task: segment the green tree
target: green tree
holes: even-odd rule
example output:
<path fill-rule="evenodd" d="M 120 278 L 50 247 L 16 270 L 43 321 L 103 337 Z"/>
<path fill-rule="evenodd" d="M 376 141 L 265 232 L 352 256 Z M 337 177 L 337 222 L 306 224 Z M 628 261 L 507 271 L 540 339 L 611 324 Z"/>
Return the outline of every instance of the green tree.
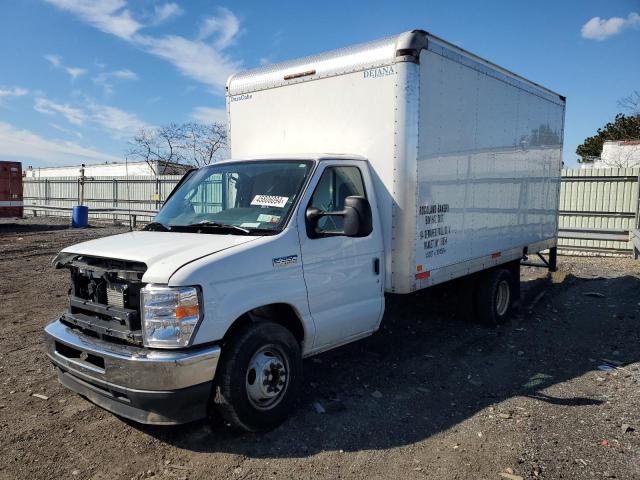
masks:
<path fill-rule="evenodd" d="M 614 121 L 608 123 L 603 127 L 598 129 L 596 135 L 586 138 L 583 143 L 576 148 L 576 153 L 584 160 L 600 157 L 604 142 L 608 140 L 636 140 L 640 139 L 640 114 L 628 116 L 621 113 L 616 116 Z"/>

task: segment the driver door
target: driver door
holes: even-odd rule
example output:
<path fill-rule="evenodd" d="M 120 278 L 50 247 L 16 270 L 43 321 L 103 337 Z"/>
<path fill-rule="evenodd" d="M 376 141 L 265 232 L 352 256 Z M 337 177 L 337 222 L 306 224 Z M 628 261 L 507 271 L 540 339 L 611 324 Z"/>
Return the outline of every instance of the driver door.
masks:
<path fill-rule="evenodd" d="M 340 344 L 372 332 L 378 328 L 383 311 L 383 245 L 381 228 L 371 180 L 368 174 L 368 166 L 365 162 L 323 161 L 314 176 L 315 183 L 311 187 L 299 210 L 298 225 L 304 278 L 307 288 L 310 311 L 316 326 L 314 349 L 321 349 Z M 308 207 L 314 207 L 324 211 L 339 211 L 343 209 L 345 197 L 357 195 L 367 198 L 371 205 L 373 213 L 373 231 L 365 238 L 348 237 L 340 233 L 342 229 L 342 218 L 333 216 L 322 217 L 318 224 L 319 238 L 309 238 L 305 226 L 305 212 Z"/>

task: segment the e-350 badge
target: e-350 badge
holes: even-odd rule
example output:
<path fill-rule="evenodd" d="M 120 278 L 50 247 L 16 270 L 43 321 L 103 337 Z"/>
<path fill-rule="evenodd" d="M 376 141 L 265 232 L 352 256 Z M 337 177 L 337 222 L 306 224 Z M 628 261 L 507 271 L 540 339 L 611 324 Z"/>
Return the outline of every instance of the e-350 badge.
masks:
<path fill-rule="evenodd" d="M 273 267 L 283 267 L 288 265 L 297 263 L 298 255 L 292 255 L 288 256 L 275 258 L 272 259 L 272 263 Z"/>

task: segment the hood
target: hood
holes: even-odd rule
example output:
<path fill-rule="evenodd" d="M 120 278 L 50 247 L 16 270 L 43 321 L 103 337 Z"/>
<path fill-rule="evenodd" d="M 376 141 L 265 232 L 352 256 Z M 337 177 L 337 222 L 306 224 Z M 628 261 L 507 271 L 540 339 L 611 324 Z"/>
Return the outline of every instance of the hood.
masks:
<path fill-rule="evenodd" d="M 62 252 L 83 255 L 139 262 L 146 264 L 147 270 L 143 277 L 143 282 L 154 283 L 168 283 L 171 276 L 182 266 L 197 259 L 261 238 L 260 236 L 221 235 L 213 234 L 139 231 L 105 237 L 73 245 L 62 250 Z"/>

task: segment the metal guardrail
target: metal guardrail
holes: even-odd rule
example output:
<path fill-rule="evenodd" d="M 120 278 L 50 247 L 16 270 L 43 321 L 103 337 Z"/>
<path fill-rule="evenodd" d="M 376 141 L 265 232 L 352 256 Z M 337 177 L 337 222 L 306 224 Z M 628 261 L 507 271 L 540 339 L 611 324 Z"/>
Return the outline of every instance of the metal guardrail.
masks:
<path fill-rule="evenodd" d="M 629 230 L 623 229 L 608 229 L 600 228 L 602 229 L 588 228 L 563 228 L 558 230 L 558 238 L 570 239 L 591 240 L 614 241 L 620 241 L 625 242 L 629 241 Z"/>
<path fill-rule="evenodd" d="M 140 210 L 121 208 L 108 208 L 90 207 L 90 213 L 98 213 L 129 216 L 131 225 L 135 228 L 137 224 L 138 217 L 143 217 L 152 218 L 159 212 L 156 210 Z M 72 207 L 68 207 L 45 205 L 25 205 L 23 208 L 25 212 L 30 211 L 32 212 L 34 217 L 38 217 L 38 212 L 57 211 L 72 212 Z"/>
<path fill-rule="evenodd" d="M 626 245 L 631 239 L 632 232 L 626 229 L 583 228 L 576 227 L 572 228 L 560 228 L 558 231 L 558 239 L 581 241 L 616 242 L 611 247 L 610 244 L 588 245 L 581 245 L 573 244 L 569 246 L 563 245 L 559 245 L 559 250 L 573 252 L 598 253 L 602 253 L 618 255 L 628 255 L 630 252 L 629 247 L 623 248 L 616 247 L 623 241 Z"/>
<path fill-rule="evenodd" d="M 590 210 L 572 211 L 560 210 L 558 215 L 569 217 L 571 216 L 576 217 L 580 217 L 587 216 L 594 217 L 617 218 L 635 218 L 636 214 L 635 212 L 622 212 L 600 211 L 588 211 Z"/>

